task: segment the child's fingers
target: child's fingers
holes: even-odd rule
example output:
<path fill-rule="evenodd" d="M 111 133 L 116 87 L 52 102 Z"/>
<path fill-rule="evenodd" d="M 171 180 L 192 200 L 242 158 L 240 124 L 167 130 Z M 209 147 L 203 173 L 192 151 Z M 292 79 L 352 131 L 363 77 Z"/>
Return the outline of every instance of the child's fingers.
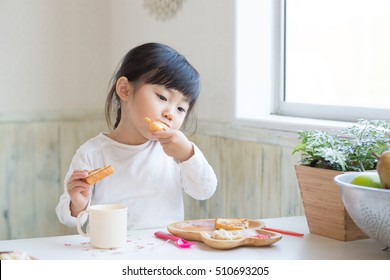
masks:
<path fill-rule="evenodd" d="M 89 192 L 90 190 L 90 185 L 85 182 L 81 180 L 77 180 L 69 183 L 67 188 L 69 193 L 82 192 Z"/>
<path fill-rule="evenodd" d="M 82 179 L 88 176 L 88 172 L 85 170 L 75 170 L 71 176 L 70 175 L 70 180 L 75 180 Z"/>
<path fill-rule="evenodd" d="M 72 182 L 81 180 L 88 176 L 88 172 L 84 170 L 77 170 L 73 172 L 73 173 L 70 177 L 68 181 L 68 184 L 72 183 Z"/>
<path fill-rule="evenodd" d="M 80 170 L 76 170 L 70 177 L 67 186 L 68 192 L 77 192 L 88 191 L 90 187 L 90 185 L 83 180 L 88 174 L 88 172 L 86 171 Z"/>
<path fill-rule="evenodd" d="M 167 138 L 172 136 L 176 134 L 177 131 L 172 129 L 168 129 L 168 130 L 152 132 L 152 135 L 158 138 Z"/>

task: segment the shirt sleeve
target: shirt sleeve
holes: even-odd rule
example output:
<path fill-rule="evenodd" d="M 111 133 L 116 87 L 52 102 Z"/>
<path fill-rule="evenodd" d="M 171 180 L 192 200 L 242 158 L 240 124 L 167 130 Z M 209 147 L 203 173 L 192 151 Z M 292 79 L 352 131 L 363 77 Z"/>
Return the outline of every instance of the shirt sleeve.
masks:
<path fill-rule="evenodd" d="M 182 184 L 184 191 L 192 197 L 199 200 L 204 200 L 209 198 L 213 195 L 216 190 L 217 184 L 217 179 L 213 169 L 209 164 L 207 160 L 203 154 L 200 150 L 196 145 L 192 143 L 194 147 L 194 154 L 191 158 L 186 161 L 179 164 L 181 172 L 181 176 Z"/>

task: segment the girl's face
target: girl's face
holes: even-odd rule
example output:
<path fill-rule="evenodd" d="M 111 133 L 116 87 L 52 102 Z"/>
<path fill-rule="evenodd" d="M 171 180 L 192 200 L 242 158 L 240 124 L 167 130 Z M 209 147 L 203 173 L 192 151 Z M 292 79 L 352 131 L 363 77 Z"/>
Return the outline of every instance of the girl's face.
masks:
<path fill-rule="evenodd" d="M 168 89 L 161 85 L 149 84 L 142 84 L 131 88 L 128 99 L 122 105 L 122 114 L 121 123 L 123 123 L 123 128 L 132 134 L 132 136 L 136 136 L 145 141 L 148 139 L 153 139 L 154 137 L 149 130 L 149 126 L 145 119 L 147 116 L 153 120 L 158 120 L 168 125 L 172 129 L 180 129 L 183 123 L 189 108 L 189 100 L 180 92 L 173 89 Z"/>

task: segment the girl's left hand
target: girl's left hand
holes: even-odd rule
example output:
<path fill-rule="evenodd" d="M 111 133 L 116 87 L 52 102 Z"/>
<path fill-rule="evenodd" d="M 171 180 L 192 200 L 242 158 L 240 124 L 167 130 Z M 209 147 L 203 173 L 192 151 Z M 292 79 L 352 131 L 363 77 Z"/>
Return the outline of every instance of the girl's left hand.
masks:
<path fill-rule="evenodd" d="M 179 130 L 170 129 L 165 131 L 154 132 L 153 134 L 161 144 L 165 153 L 170 156 L 179 161 L 182 162 L 186 161 L 194 155 L 194 149 L 192 144 L 187 138 L 184 133 Z"/>

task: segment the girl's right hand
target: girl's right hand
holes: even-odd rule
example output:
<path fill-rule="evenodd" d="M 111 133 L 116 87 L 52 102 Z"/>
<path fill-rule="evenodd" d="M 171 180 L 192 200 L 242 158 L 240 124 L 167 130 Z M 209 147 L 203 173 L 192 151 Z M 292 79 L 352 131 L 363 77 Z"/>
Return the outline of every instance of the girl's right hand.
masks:
<path fill-rule="evenodd" d="M 91 186 L 84 181 L 83 178 L 87 177 L 88 172 L 84 170 L 75 170 L 68 180 L 67 186 L 67 190 L 69 194 L 71 202 L 70 203 L 70 207 L 71 215 L 75 217 L 82 211 L 85 209 L 88 203 L 92 189 Z"/>

